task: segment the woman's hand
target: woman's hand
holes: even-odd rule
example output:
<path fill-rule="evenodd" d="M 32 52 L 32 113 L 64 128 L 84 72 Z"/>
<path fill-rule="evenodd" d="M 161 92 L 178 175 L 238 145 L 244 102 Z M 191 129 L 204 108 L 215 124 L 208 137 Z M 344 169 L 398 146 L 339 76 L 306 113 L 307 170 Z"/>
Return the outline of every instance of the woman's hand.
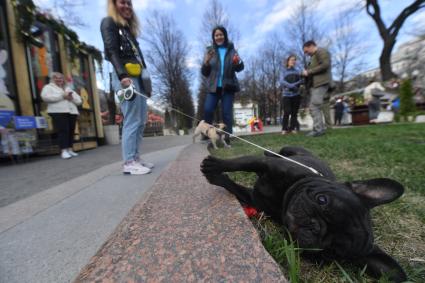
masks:
<path fill-rule="evenodd" d="M 233 64 L 235 65 L 239 64 L 241 60 L 238 54 L 236 53 L 235 53 L 232 59 Z"/>
<path fill-rule="evenodd" d="M 125 88 L 131 85 L 132 84 L 132 80 L 129 78 L 122 78 L 120 82 L 122 87 Z"/>
<path fill-rule="evenodd" d="M 67 91 L 64 97 L 66 100 L 70 101 L 74 100 L 73 99 L 72 91 Z"/>
<path fill-rule="evenodd" d="M 209 62 L 212 58 L 214 55 L 214 51 L 215 53 L 214 49 L 210 48 L 212 49 L 209 49 L 204 58 L 204 64 L 209 64 Z"/>

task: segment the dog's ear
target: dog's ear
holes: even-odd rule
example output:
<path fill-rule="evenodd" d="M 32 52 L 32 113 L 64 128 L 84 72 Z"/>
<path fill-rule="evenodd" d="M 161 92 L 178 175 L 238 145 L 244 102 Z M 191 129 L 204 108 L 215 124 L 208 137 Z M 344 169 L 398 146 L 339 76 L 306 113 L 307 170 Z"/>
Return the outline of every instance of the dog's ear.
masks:
<path fill-rule="evenodd" d="M 354 181 L 350 183 L 347 183 L 354 193 L 370 208 L 387 203 L 391 202 L 395 200 L 401 196 L 404 192 L 404 187 L 398 182 L 391 179 L 383 178 L 376 178 L 378 179 L 373 179 L 361 181 Z"/>
<path fill-rule="evenodd" d="M 309 151 L 304 148 L 295 146 L 285 146 L 280 149 L 279 154 L 283 155 L 288 157 L 298 155 L 313 156 L 313 154 Z"/>
<path fill-rule="evenodd" d="M 407 280 L 407 277 L 403 269 L 396 260 L 389 255 L 382 251 L 378 246 L 374 246 L 374 247 L 371 253 L 365 257 L 354 262 L 361 267 L 366 266 L 366 273 L 375 278 L 379 278 L 384 275 L 392 282 L 403 282 Z"/>

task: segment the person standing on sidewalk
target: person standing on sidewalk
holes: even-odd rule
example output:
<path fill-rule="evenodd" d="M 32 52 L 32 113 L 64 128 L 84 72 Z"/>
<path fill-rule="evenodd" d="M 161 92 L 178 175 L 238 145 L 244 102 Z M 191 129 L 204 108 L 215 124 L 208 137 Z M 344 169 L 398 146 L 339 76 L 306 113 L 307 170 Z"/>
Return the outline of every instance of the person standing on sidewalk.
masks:
<path fill-rule="evenodd" d="M 233 122 L 233 108 L 234 94 L 240 90 L 239 83 L 236 76 L 236 72 L 241 72 L 244 68 L 244 64 L 235 49 L 233 43 L 229 41 L 226 28 L 217 25 L 212 32 L 212 46 L 208 46 L 201 69 L 201 73 L 206 79 L 208 91 L 204 106 L 204 119 L 207 123 L 212 124 L 215 110 L 219 100 L 221 99 L 223 122 L 226 126 L 225 131 L 232 134 Z M 226 133 L 225 138 L 226 143 L 230 145 L 230 137 Z"/>
<path fill-rule="evenodd" d="M 47 103 L 47 111 L 52 118 L 54 127 L 58 134 L 59 146 L 61 150 L 61 158 L 66 159 L 77 156 L 79 155 L 73 151 L 72 147 L 74 139 L 74 134 L 76 122 L 79 113 L 77 105 L 81 105 L 82 101 L 81 97 L 74 91 L 68 87 L 65 87 L 65 83 L 63 74 L 58 72 L 53 72 L 51 75 L 51 82 L 43 87 L 41 94 L 42 100 Z"/>
<path fill-rule="evenodd" d="M 139 20 L 134 12 L 131 0 L 108 0 L 108 16 L 102 19 L 101 26 L 101 32 L 104 45 L 105 59 L 111 62 L 115 71 L 112 75 L 112 84 L 115 91 L 133 85 L 135 89 L 149 97 L 151 93 L 148 93 L 144 90 L 141 77 L 141 73 L 146 67 L 142 52 L 136 39 L 139 34 Z M 150 173 L 154 166 L 153 164 L 140 159 L 139 151 L 147 118 L 147 98 L 134 94 L 130 100 L 123 100 L 121 103 L 121 110 L 124 116 L 122 134 L 123 174 L 140 175 Z"/>
<path fill-rule="evenodd" d="M 299 91 L 299 87 L 303 82 L 300 69 L 296 67 L 296 55 L 291 55 L 286 59 L 285 68 L 283 71 L 281 84 L 283 89 L 283 93 L 282 102 L 283 107 L 282 130 L 282 134 L 288 134 L 297 131 L 297 127 L 298 123 L 297 118 L 298 111 L 300 106 L 301 98 Z"/>
<path fill-rule="evenodd" d="M 337 125 L 341 126 L 342 119 L 344 112 L 345 105 L 344 104 L 343 97 L 338 97 L 335 102 L 334 109 L 335 109 L 334 116 L 334 125 L 337 126 Z"/>
<path fill-rule="evenodd" d="M 381 106 L 380 97 L 384 95 L 381 93 L 385 92 L 385 90 L 384 86 L 373 78 L 369 80 L 369 83 L 365 88 L 363 92 L 364 100 L 366 102 L 364 103 L 368 105 L 369 115 L 369 123 L 376 123 L 377 121 L 378 116 L 380 112 Z"/>
<path fill-rule="evenodd" d="M 329 99 L 329 89 L 332 82 L 331 63 L 331 57 L 329 51 L 324 48 L 318 47 L 315 42 L 311 40 L 304 43 L 303 48 L 304 53 L 310 56 L 311 59 L 307 69 L 303 70 L 303 75 L 311 81 L 312 86 L 311 93 L 310 110 L 313 120 L 313 129 L 307 136 L 317 137 L 325 134 L 326 128 L 324 121 L 323 106 Z"/>

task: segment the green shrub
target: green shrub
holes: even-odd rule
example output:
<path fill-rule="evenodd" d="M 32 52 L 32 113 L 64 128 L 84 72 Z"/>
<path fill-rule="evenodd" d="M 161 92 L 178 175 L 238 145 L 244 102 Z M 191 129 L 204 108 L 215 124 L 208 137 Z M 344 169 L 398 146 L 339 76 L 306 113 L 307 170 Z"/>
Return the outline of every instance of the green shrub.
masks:
<path fill-rule="evenodd" d="M 403 81 L 400 88 L 400 110 L 399 112 L 401 116 L 406 117 L 413 114 L 416 110 L 416 108 L 415 104 L 413 100 L 414 93 L 413 92 L 412 83 L 410 79 L 406 79 L 408 80 Z"/>

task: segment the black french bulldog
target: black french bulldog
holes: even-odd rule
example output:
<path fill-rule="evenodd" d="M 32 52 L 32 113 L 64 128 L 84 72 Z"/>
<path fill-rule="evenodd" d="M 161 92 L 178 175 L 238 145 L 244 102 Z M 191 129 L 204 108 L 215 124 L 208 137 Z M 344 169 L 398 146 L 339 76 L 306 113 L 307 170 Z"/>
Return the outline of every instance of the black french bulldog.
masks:
<path fill-rule="evenodd" d="M 345 260 L 363 267 L 367 265 L 366 272 L 377 279 L 384 274 L 389 275 L 390 280 L 397 282 L 402 282 L 407 280 L 405 273 L 399 264 L 391 257 L 374 244 L 371 221 L 369 210 L 376 206 L 391 202 L 400 197 L 404 191 L 403 185 L 393 180 L 384 178 L 340 183 L 335 180 L 335 176 L 327 164 L 305 149 L 298 147 L 283 147 L 279 154 L 313 168 L 320 172 L 322 176 L 314 173 L 308 169 L 290 161 L 266 152 L 264 157 L 248 156 L 225 160 L 209 156 L 202 161 L 201 170 L 211 184 L 223 187 L 236 196 L 241 202 L 265 212 L 275 221 L 285 226 L 301 248 L 308 250 L 308 256 L 327 261 L 332 260 Z M 224 172 L 233 172 L 235 171 L 255 172 L 258 176 L 253 189 L 244 187 L 231 180 Z"/>

